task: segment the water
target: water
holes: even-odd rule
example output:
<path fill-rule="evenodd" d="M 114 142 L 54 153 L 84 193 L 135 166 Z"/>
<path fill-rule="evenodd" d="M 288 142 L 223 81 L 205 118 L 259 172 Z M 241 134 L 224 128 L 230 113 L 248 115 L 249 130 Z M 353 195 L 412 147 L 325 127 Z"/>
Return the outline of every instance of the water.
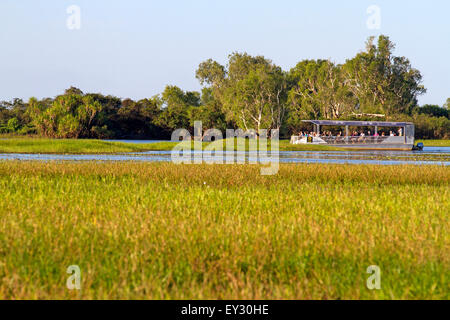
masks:
<path fill-rule="evenodd" d="M 422 165 L 429 164 L 450 166 L 450 147 L 425 147 L 423 151 L 282 151 L 278 154 L 280 163 L 325 163 L 348 164 L 375 164 L 379 165 L 410 164 Z M 131 161 L 154 162 L 168 162 L 172 160 L 172 155 L 171 151 L 148 151 L 146 152 L 116 154 L 112 155 L 99 154 L 87 155 L 36 154 L 0 154 L 0 160 L 28 160 L 49 161 L 53 160 L 62 161 Z M 216 152 L 215 156 L 222 157 L 224 160 L 226 156 L 233 156 L 235 160 L 239 157 L 247 162 L 256 162 L 267 163 L 274 160 L 270 158 L 257 159 L 257 152 Z M 209 161 L 213 160 L 211 154 L 198 151 L 188 152 L 189 156 L 202 154 L 204 160 Z"/>

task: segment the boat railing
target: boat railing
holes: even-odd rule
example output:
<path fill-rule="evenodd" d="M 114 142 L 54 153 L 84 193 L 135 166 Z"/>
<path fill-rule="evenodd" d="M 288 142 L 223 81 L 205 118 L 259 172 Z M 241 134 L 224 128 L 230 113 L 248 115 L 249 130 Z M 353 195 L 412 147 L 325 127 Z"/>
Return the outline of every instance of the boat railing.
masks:
<path fill-rule="evenodd" d="M 393 137 L 387 136 L 321 136 L 320 138 L 326 142 L 328 144 L 380 144 L 385 142 L 388 140 L 392 140 Z"/>
<path fill-rule="evenodd" d="M 405 136 L 318 136 L 313 139 L 316 143 L 320 138 L 324 143 L 333 145 L 334 144 L 372 144 L 395 143 L 405 143 Z M 291 144 L 305 137 L 296 136 L 291 137 Z"/>

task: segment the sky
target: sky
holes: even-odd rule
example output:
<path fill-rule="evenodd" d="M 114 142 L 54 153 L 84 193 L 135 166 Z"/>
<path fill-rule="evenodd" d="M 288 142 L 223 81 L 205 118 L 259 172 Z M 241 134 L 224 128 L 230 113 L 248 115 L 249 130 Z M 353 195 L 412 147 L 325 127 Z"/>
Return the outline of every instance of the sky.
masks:
<path fill-rule="evenodd" d="M 99 92 L 125 98 L 139 99 L 152 96 L 163 91 L 166 85 L 176 85 L 185 90 L 199 90 L 201 86 L 195 77 L 195 70 L 202 61 L 211 58 L 225 65 L 228 55 L 233 52 L 246 52 L 253 55 L 263 55 L 287 71 L 303 59 L 328 59 L 341 64 L 364 49 L 367 37 L 387 34 L 396 45 L 395 55 L 409 57 L 413 67 L 421 71 L 427 92 L 418 102 L 443 105 L 450 93 L 450 0 L 397 0 L 393 1 L 361 0 L 277 0 L 178 0 L 126 0 L 0 0 L 0 100 L 10 100 L 17 97 L 27 100 L 33 96 L 39 98 L 56 96 L 72 85 L 86 92 Z M 66 12 L 73 4 L 79 8 L 80 25 L 76 24 L 76 11 Z M 379 11 L 367 10 L 374 5 Z"/>

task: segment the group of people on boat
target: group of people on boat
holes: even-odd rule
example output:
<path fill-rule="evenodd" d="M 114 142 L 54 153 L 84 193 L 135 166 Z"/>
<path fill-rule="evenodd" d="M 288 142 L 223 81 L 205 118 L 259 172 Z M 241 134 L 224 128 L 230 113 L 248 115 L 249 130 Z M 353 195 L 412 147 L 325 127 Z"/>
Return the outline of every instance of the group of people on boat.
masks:
<path fill-rule="evenodd" d="M 341 137 L 346 135 L 343 135 L 342 131 L 339 131 L 336 136 L 333 135 L 331 131 L 317 132 L 305 132 L 301 131 L 298 135 L 300 138 L 309 137 Z M 355 137 L 368 137 L 372 136 L 375 137 L 379 137 L 379 136 L 383 137 L 387 136 L 384 131 L 380 133 L 376 132 L 372 135 L 370 130 L 368 131 L 367 132 L 367 136 L 366 133 L 362 130 L 359 132 L 354 130 L 350 136 Z M 399 130 L 398 128 L 397 135 L 393 130 L 389 131 L 389 135 L 388 136 L 403 136 L 403 131 L 401 127 Z"/>
<path fill-rule="evenodd" d="M 291 144 L 299 144 L 334 145 L 337 147 L 344 147 L 347 145 L 351 148 L 371 149 L 382 150 L 412 150 L 414 145 L 414 124 L 410 122 L 369 121 L 348 121 L 316 120 L 301 120 L 302 123 L 308 124 L 308 131 L 303 130 L 297 134 L 291 135 Z"/>
<path fill-rule="evenodd" d="M 315 132 L 300 132 L 298 135 L 300 139 L 307 138 L 308 142 L 312 142 L 318 139 L 329 144 L 350 143 L 381 143 L 385 139 L 390 136 L 403 136 L 403 131 L 401 127 L 397 132 L 391 130 L 389 133 L 385 133 L 384 131 L 372 133 L 370 130 L 366 132 L 362 130 L 358 131 L 355 130 L 347 136 L 340 130 L 335 136 L 331 131 Z"/>

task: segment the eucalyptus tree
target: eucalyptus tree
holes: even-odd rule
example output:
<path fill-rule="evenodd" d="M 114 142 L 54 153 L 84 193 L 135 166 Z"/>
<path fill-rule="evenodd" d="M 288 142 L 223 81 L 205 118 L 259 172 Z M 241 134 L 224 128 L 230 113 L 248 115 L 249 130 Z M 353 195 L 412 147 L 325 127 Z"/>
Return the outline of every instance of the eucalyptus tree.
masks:
<path fill-rule="evenodd" d="M 417 97 L 427 91 L 421 84 L 422 80 L 422 74 L 416 69 L 412 68 L 410 61 L 405 57 L 399 57 L 392 55 L 396 45 L 386 36 L 382 35 L 378 38 L 377 45 L 374 37 L 370 37 L 367 42 L 365 51 L 357 54 L 354 58 L 346 61 L 344 68 L 346 81 L 348 86 L 356 98 L 363 112 L 382 113 L 389 115 L 401 113 L 410 113 L 412 109 L 417 105 Z"/>
<path fill-rule="evenodd" d="M 290 111 L 303 118 L 328 119 L 338 119 L 348 114 L 354 107 L 356 102 L 347 85 L 342 71 L 342 67 L 327 60 L 304 60 L 297 64 L 289 73 L 289 78 L 292 85 L 289 93 Z"/>
<path fill-rule="evenodd" d="M 251 56 L 245 53 L 234 53 L 229 56 L 227 67 L 222 66 L 217 62 L 210 59 L 200 64 L 196 74 L 202 85 L 209 85 L 215 98 L 220 104 L 227 121 L 231 121 L 238 127 L 247 130 L 254 129 L 259 135 L 262 129 L 279 129 L 282 125 L 287 111 L 287 86 L 286 75 L 281 68 L 262 56 Z"/>

